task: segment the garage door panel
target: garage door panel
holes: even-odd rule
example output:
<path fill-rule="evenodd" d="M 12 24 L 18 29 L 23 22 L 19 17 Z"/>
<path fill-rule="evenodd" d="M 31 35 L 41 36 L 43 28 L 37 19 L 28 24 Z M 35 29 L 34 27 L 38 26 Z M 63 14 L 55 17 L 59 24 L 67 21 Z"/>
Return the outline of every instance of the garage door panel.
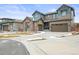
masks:
<path fill-rule="evenodd" d="M 58 32 L 67 32 L 68 30 L 68 24 L 52 24 L 51 29 L 53 30 L 51 31 Z"/>

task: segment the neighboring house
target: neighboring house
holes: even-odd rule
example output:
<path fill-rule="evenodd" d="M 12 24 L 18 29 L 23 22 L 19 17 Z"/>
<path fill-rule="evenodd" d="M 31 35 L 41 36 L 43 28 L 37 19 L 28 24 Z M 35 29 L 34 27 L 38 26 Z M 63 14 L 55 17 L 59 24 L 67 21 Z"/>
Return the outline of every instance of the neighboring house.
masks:
<path fill-rule="evenodd" d="M 74 21 L 75 12 L 73 8 L 67 5 L 64 4 L 55 11 L 57 12 L 53 12 L 44 14 L 38 11 L 35 11 L 32 15 L 34 19 L 33 23 L 34 23 L 33 27 L 34 26 L 33 28 L 35 28 L 35 31 L 41 30 L 40 31 L 44 30 L 48 30 L 58 32 L 66 32 L 71 31 L 74 24 L 73 19 Z"/>
<path fill-rule="evenodd" d="M 15 20 L 15 22 L 13 24 L 13 31 L 23 31 L 23 25 L 22 21 L 24 20 Z"/>
<path fill-rule="evenodd" d="M 79 32 L 79 23 L 75 23 L 75 24 L 72 31 L 74 31 Z"/>
<path fill-rule="evenodd" d="M 1 18 L 0 21 L 0 31 L 12 31 L 12 27 L 15 20 L 16 19 L 5 18 Z"/>
<path fill-rule="evenodd" d="M 23 22 L 23 31 L 33 31 L 33 20 L 32 22 L 33 18 L 31 17 L 27 17 L 23 20 L 22 24 Z"/>
<path fill-rule="evenodd" d="M 0 21 L 0 31 L 21 31 L 21 27 L 23 27 L 21 22 L 23 21 L 19 21 L 15 19 L 5 18 L 1 18 Z"/>

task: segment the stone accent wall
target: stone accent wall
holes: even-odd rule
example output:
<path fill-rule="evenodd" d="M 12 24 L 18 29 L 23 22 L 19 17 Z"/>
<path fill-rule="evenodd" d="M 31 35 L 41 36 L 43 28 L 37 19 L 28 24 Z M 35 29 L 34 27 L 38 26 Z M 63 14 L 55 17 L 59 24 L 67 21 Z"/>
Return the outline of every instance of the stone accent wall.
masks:
<path fill-rule="evenodd" d="M 32 21 L 27 18 L 26 18 L 23 23 L 23 31 L 33 31 L 33 21 Z"/>

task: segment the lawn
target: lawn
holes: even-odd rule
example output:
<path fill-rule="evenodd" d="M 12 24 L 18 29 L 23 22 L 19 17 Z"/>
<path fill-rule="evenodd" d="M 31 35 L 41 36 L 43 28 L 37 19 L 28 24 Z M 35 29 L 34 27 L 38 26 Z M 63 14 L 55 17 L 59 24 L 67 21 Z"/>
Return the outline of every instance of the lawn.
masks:
<path fill-rule="evenodd" d="M 17 33 L 9 34 L 0 34 L 0 38 L 10 38 L 19 37 L 21 35 L 31 35 L 33 33 L 31 32 L 15 32 Z"/>

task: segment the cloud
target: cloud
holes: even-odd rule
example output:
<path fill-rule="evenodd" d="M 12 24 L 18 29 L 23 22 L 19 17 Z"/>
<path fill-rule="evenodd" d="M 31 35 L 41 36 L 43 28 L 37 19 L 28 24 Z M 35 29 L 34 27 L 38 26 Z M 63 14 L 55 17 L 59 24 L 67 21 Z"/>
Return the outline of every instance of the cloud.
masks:
<path fill-rule="evenodd" d="M 56 12 L 57 9 L 52 9 L 51 12 Z"/>
<path fill-rule="evenodd" d="M 79 23 L 79 8 L 75 8 L 75 16 L 74 21 Z"/>
<path fill-rule="evenodd" d="M 27 16 L 31 16 L 31 13 L 33 12 L 28 12 L 25 8 L 24 6 L 20 5 L 3 5 L 1 6 L 0 4 L 0 11 L 1 9 L 0 13 L 0 17 L 7 17 L 12 18 L 10 17 L 15 18 L 17 18 L 22 19 Z"/>

